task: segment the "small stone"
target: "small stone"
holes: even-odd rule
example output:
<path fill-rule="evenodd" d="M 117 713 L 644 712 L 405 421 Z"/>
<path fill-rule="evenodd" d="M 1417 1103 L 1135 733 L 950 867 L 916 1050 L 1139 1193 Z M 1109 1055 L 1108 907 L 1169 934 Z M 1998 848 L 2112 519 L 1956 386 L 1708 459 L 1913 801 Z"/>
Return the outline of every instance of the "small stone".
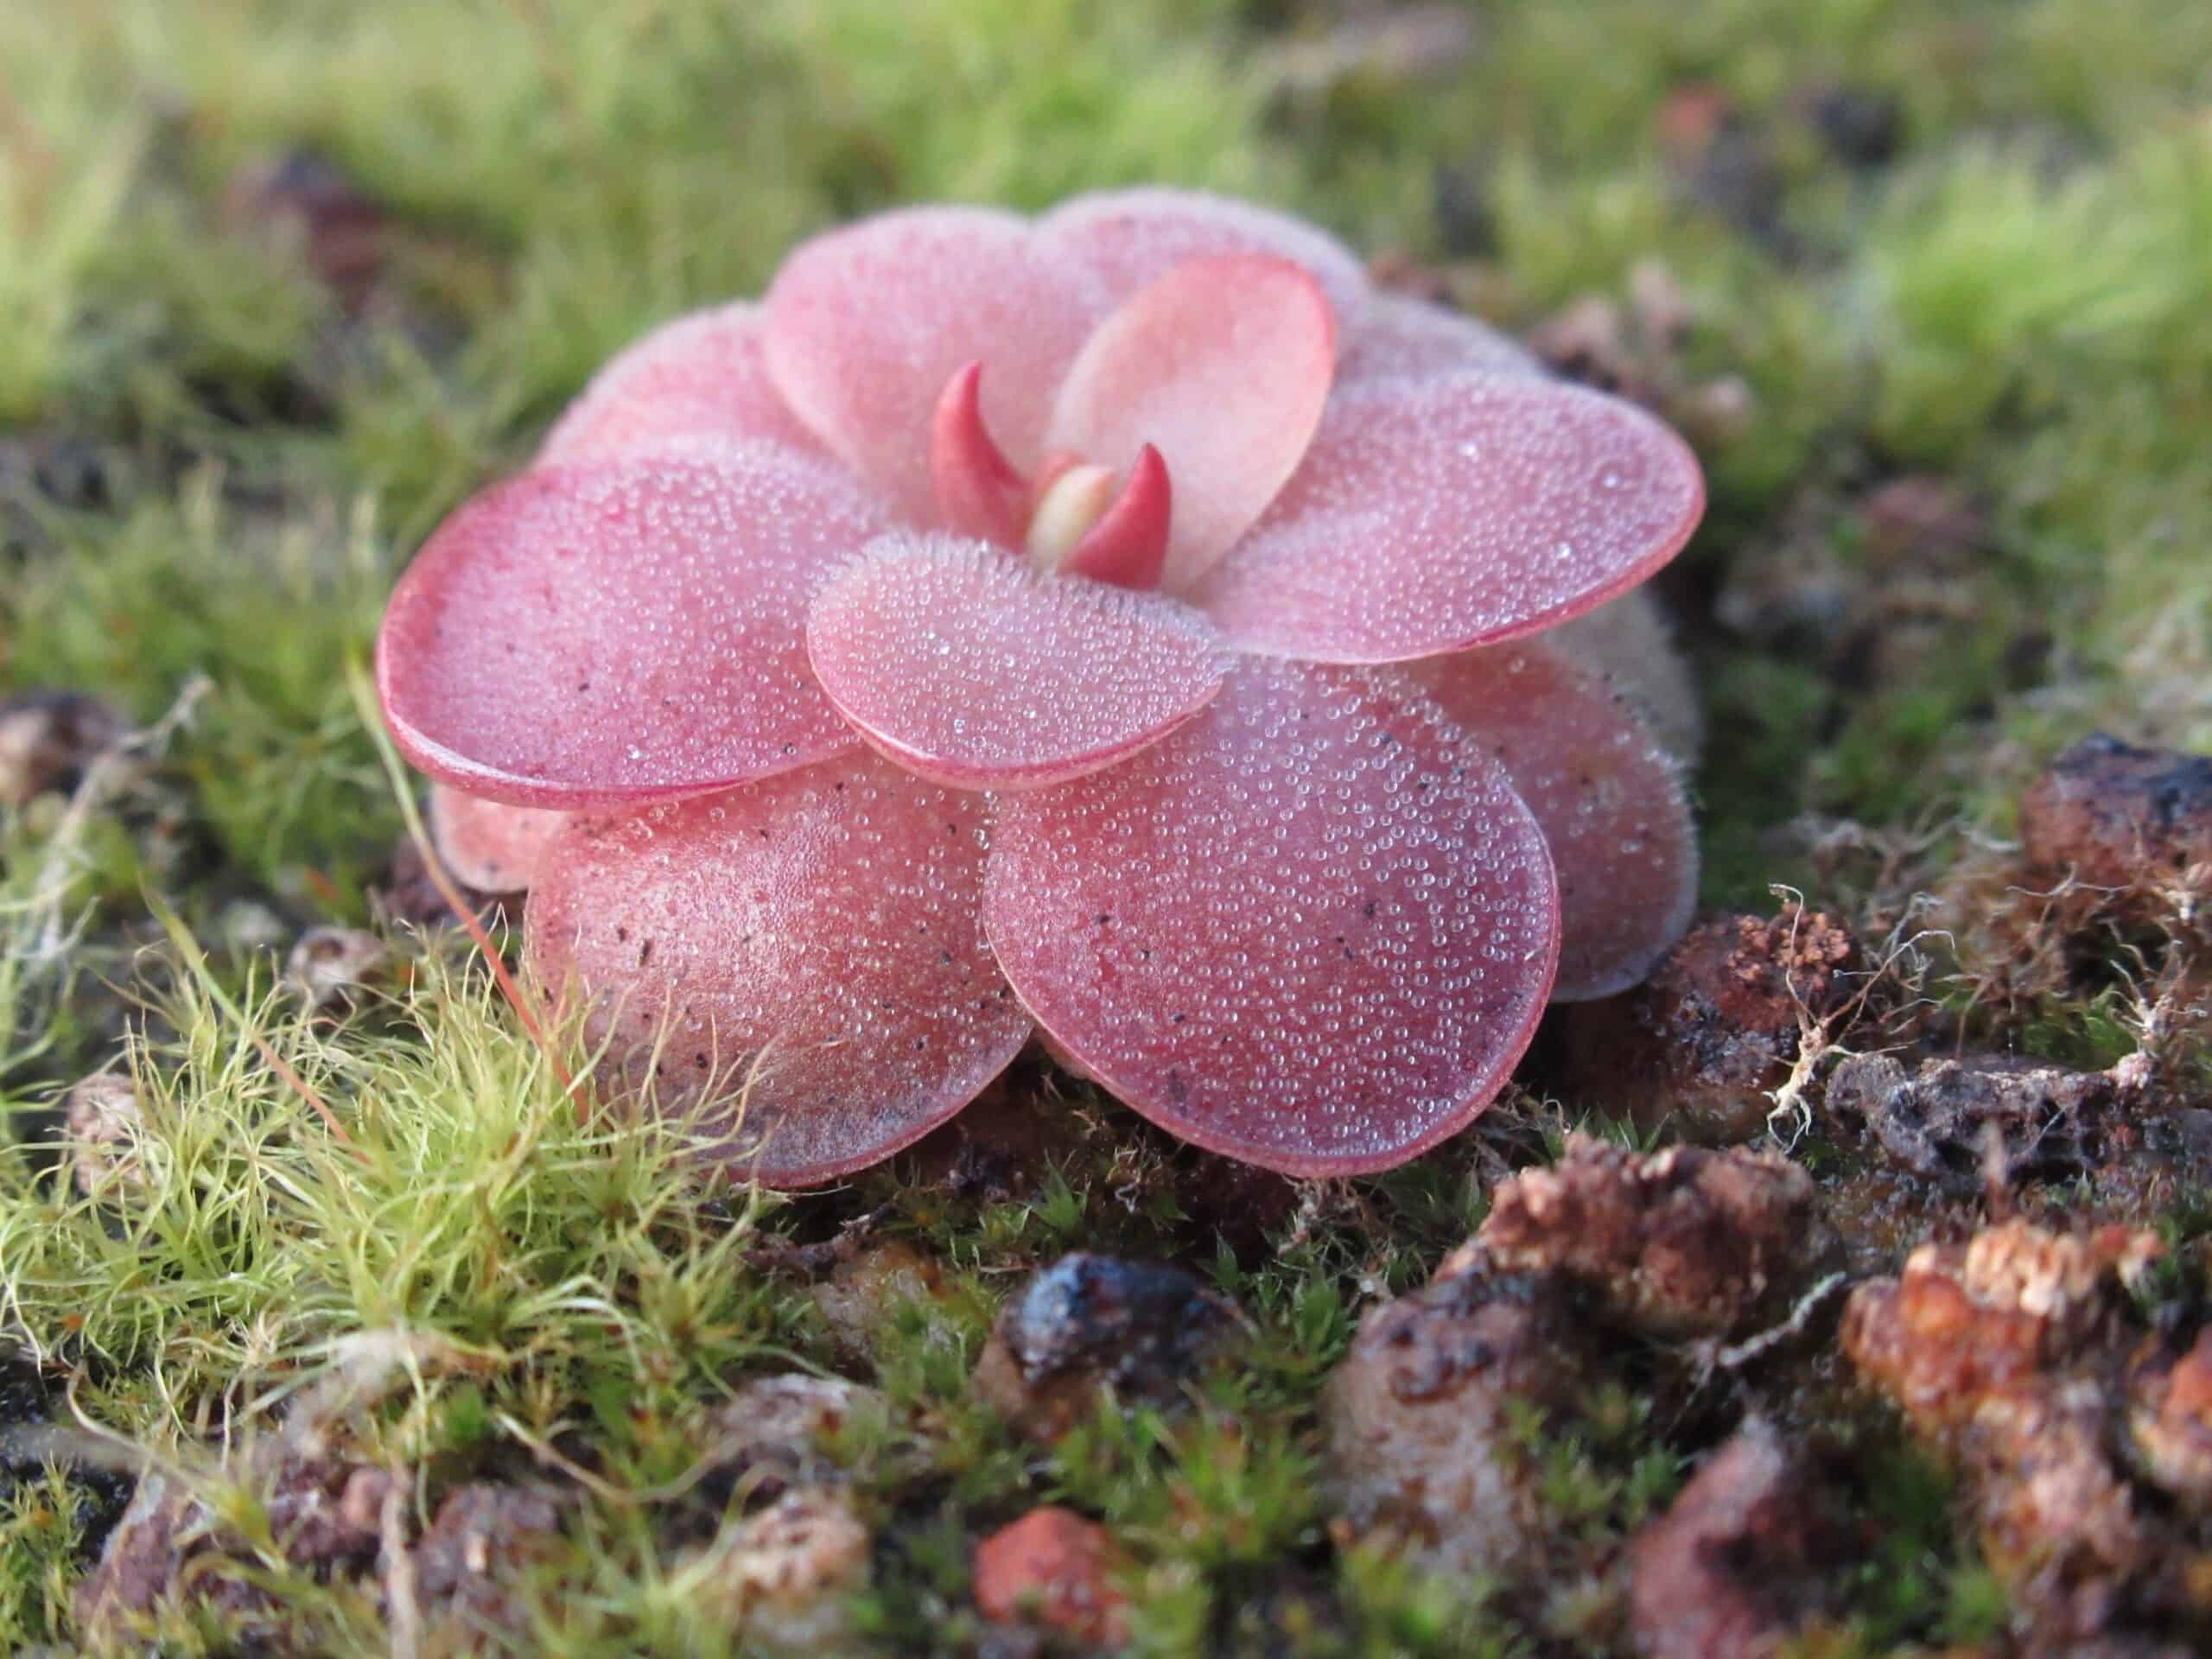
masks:
<path fill-rule="evenodd" d="M 99 1562 L 78 1586 L 75 1605 L 79 1622 L 95 1640 L 120 1637 L 136 1618 L 173 1597 L 185 1597 L 221 1611 L 259 1618 L 271 1607 L 270 1599 L 251 1580 L 249 1547 L 219 1529 L 199 1493 L 175 1477 L 151 1471 L 142 1478 L 132 1502 L 105 1541 Z M 291 1565 L 322 1577 L 358 1576 L 374 1566 L 379 1541 L 374 1511 L 381 1506 L 383 1471 L 311 1446 L 282 1448 L 270 1442 L 249 1475 L 271 1535 Z"/>
<path fill-rule="evenodd" d="M 843 1470 L 832 1448 L 835 1441 L 858 1423 L 887 1421 L 890 1405 L 878 1391 L 843 1379 L 792 1373 L 750 1380 L 711 1415 L 711 1432 L 728 1473 L 752 1481 L 754 1490 L 770 1497 L 791 1487 L 826 1485 L 840 1477 Z"/>
<path fill-rule="evenodd" d="M 2020 807 L 2020 836 L 2028 862 L 2056 880 L 2069 879 L 2085 887 L 2105 890 L 2101 909 L 2146 921 L 2164 918 L 2212 880 L 2212 757 L 2168 749 L 2135 747 L 2101 733 L 2084 740 L 2062 753 L 2023 798 Z"/>
<path fill-rule="evenodd" d="M 1773 1312 L 1774 1294 L 1802 1281 L 1828 1246 L 1816 1211 L 1815 1185 L 1804 1171 L 1778 1154 L 1675 1147 L 1654 1154 L 1634 1154 L 1586 1135 L 1574 1135 L 1556 1166 L 1523 1172 L 1501 1184 L 1475 1242 L 1444 1266 L 1447 1274 L 1462 1261 L 1484 1261 L 1505 1272 L 1560 1273 L 1589 1287 L 1610 1318 L 1640 1332 L 1660 1337 L 1722 1336 L 1745 1330 L 1763 1309 Z"/>
<path fill-rule="evenodd" d="M 275 909 L 257 900 L 241 899 L 225 905 L 217 919 L 216 931 L 223 944 L 239 953 L 273 951 L 282 947 L 294 929 Z"/>
<path fill-rule="evenodd" d="M 1094 1411 L 1101 1399 L 1166 1406 L 1177 1404 L 1242 1324 L 1236 1308 L 1177 1268 L 1076 1252 L 1040 1270 L 1016 1294 L 999 1319 L 972 1379 L 980 1395 L 1032 1439 L 1050 1442 Z"/>
<path fill-rule="evenodd" d="M 1731 122 L 1738 118 L 1726 91 L 1711 82 L 1695 82 L 1677 87 L 1656 106 L 1653 127 L 1662 147 L 1678 165 L 1693 163 L 1707 151 Z"/>
<path fill-rule="evenodd" d="M 232 232 L 275 236 L 296 243 L 310 271 L 350 310 L 359 310 L 373 291 L 386 256 L 390 219 L 385 210 L 334 164 L 311 151 L 296 149 L 240 169 L 228 183 L 221 208 L 225 223 Z"/>
<path fill-rule="evenodd" d="M 1642 372 L 1630 349 L 1620 306 L 1599 296 L 1586 296 L 1537 325 L 1529 336 L 1529 345 L 1544 362 L 1566 377 L 1606 391 L 1624 391 L 1643 387 Z"/>
<path fill-rule="evenodd" d="M 1065 1508 L 1045 1505 L 991 1535 L 978 1545 L 974 1558 L 974 1594 L 978 1609 L 988 1618 L 1001 1623 L 1033 1622 L 1090 1645 L 1117 1648 L 1128 1641 L 1125 1599 L 1112 1581 L 1119 1557 L 1105 1529 Z"/>
<path fill-rule="evenodd" d="M 0 805 L 20 807 L 44 792 L 73 789 L 86 768 L 99 754 L 130 733 L 130 724 L 118 711 L 93 696 L 67 691 L 32 691 L 0 700 Z"/>
<path fill-rule="evenodd" d="M 1352 1535 L 1380 1535 L 1440 1573 L 1514 1579 L 1540 1576 L 1554 1546 L 1538 1474 L 1516 1431 L 1522 1413 L 1571 1410 L 1580 1399 L 1597 1362 L 1594 1336 L 1561 1284 L 1548 1276 L 1498 1273 L 1478 1257 L 1465 1257 L 1453 1273 L 1369 1313 L 1323 1393 L 1325 1461 L 1329 1497 Z"/>
<path fill-rule="evenodd" d="M 2099 1164 L 2109 1119 L 2122 1110 L 2124 1091 L 2109 1073 L 2080 1072 L 2003 1055 L 1926 1061 L 1911 1071 L 1892 1056 L 1870 1053 L 1847 1058 L 1828 1078 L 1823 1098 L 1830 1113 L 1861 1122 L 1897 1165 L 1963 1195 L 1985 1190 L 2007 1191 L 2029 1179 L 2063 1179 L 2086 1173 Z"/>
<path fill-rule="evenodd" d="M 144 1192 L 151 1185 L 144 1163 L 144 1118 L 136 1083 L 126 1074 L 104 1072 L 82 1079 L 70 1090 L 64 1102 L 66 1134 L 72 1144 L 76 1184 L 87 1197 Z"/>
<path fill-rule="evenodd" d="M 1628 285 L 1629 302 L 1641 338 L 1653 345 L 1678 350 L 1688 336 L 1694 317 L 1693 305 L 1666 264 L 1655 257 L 1639 260 L 1630 270 Z"/>
<path fill-rule="evenodd" d="M 454 1645 L 467 1650 L 467 1633 L 490 1629 L 517 1629 L 524 1624 L 530 1612 L 523 1583 L 534 1569 L 560 1553 L 563 1520 L 574 1502 L 558 1489 L 539 1482 L 511 1485 L 480 1480 L 462 1484 L 448 1493 L 411 1551 L 415 1592 L 427 1622 L 457 1634 Z"/>
<path fill-rule="evenodd" d="M 810 1292 L 840 1358 L 849 1365 L 866 1365 L 873 1361 L 879 1338 L 904 1310 L 938 1303 L 946 1292 L 940 1264 L 907 1242 L 894 1239 L 860 1252 L 849 1260 L 837 1263 L 827 1278 L 812 1286 Z"/>
<path fill-rule="evenodd" d="M 1789 1077 L 1805 1024 L 1839 1014 L 1865 987 L 1869 971 L 1851 933 L 1827 915 L 1789 907 L 1774 918 L 1726 916 L 1695 928 L 1662 957 L 1643 985 L 1622 996 L 1568 1007 L 1559 1021 L 1568 1085 L 1630 1116 L 1646 1130 L 1666 1124 L 1692 1139 L 1722 1142 L 1747 1141 L 1764 1130 L 1774 1094 Z M 1828 1035 L 1841 1039 L 1840 1023 Z"/>
<path fill-rule="evenodd" d="M 1904 128 L 1903 109 L 1897 97 L 1889 92 L 1846 85 L 1819 89 L 1810 99 L 1810 121 L 1833 156 L 1850 168 L 1868 168 L 1882 167 L 1895 159 L 1901 143 Z"/>
<path fill-rule="evenodd" d="M 1806 1623 L 1832 1610 L 1852 1541 L 1831 1488 L 1808 1459 L 1792 1453 L 1770 1422 L 1754 1418 L 1701 1465 L 1665 1513 L 1647 1524 L 1629 1544 L 1631 1617 L 1637 1652 L 1646 1659 L 1771 1659 Z"/>
<path fill-rule="evenodd" d="M 391 964 L 391 952 L 380 938 L 365 931 L 321 925 L 303 933 L 288 957 L 285 981 L 315 1010 L 355 1007 L 363 991 L 385 980 Z"/>
<path fill-rule="evenodd" d="M 133 1618 L 151 1610 L 169 1591 L 183 1562 L 203 1546 L 192 1534 L 206 1522 L 206 1511 L 177 1479 L 156 1471 L 142 1476 L 128 1508 L 108 1535 L 98 1563 L 78 1586 L 74 1603 L 75 1618 L 89 1640 L 98 1643 L 105 1634 L 120 1634 Z"/>
<path fill-rule="evenodd" d="M 820 1490 L 799 1489 L 786 1493 L 764 1510 L 726 1528 L 698 1563 L 709 1597 L 753 1649 L 774 1654 L 857 1651 L 852 1602 L 868 1583 L 871 1535 L 842 1496 Z"/>
<path fill-rule="evenodd" d="M 1868 493 L 1858 505 L 1866 531 L 1867 553 L 1878 569 L 1885 569 L 1910 556 L 1929 572 L 1956 571 L 1963 562 L 1981 554 L 1992 540 L 1993 531 L 1986 516 L 1976 508 L 1959 485 L 1938 475 L 1913 474 L 1893 479 Z"/>

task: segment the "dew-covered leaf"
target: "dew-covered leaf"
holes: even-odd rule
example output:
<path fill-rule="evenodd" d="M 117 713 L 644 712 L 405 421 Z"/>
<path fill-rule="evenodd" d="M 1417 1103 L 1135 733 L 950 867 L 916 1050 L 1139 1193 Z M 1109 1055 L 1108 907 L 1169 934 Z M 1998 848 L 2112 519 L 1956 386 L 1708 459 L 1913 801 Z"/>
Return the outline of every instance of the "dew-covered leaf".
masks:
<path fill-rule="evenodd" d="M 1217 633 L 1201 616 L 1173 601 L 1080 578 L 1049 576 L 987 544 L 900 535 L 877 543 L 874 556 L 839 574 L 815 599 L 807 635 L 812 665 L 830 700 L 887 755 L 928 779 L 965 788 L 1022 787 L 1065 779 L 1109 764 L 1162 737 L 1194 715 L 1218 689 L 1225 664 Z"/>
<path fill-rule="evenodd" d="M 1525 376 L 1465 373 L 1426 379 L 1382 379 L 1334 396 L 1303 463 L 1257 526 L 1191 594 L 1239 646 L 1271 654 L 1339 662 L 1393 662 L 1519 637 L 1586 612 L 1648 577 L 1683 546 L 1703 510 L 1702 476 L 1688 447 L 1663 423 L 1628 403 L 1587 390 Z"/>
<path fill-rule="evenodd" d="M 1678 765 L 1621 692 L 1535 640 L 1432 658 L 1408 671 L 1445 711 L 1503 766 L 1545 834 L 1558 879 L 1561 938 L 1554 1001 L 1579 1001 L 1609 995 L 1639 982 L 1659 956 L 1681 936 L 1695 904 L 1698 861 L 1695 833 Z"/>
<path fill-rule="evenodd" d="M 518 804 L 566 808 L 637 802 L 716 789 L 834 753 L 855 741 L 808 669 L 802 632 L 805 600 L 823 568 L 850 556 L 886 526 L 882 510 L 831 465 L 760 442 L 721 451 L 540 468 L 486 491 L 452 515 L 419 552 L 390 601 L 378 645 L 378 686 L 387 721 L 409 760 L 434 777 L 476 795 Z"/>
<path fill-rule="evenodd" d="M 992 963 L 978 917 L 984 804 L 981 796 L 941 790 L 863 751 L 736 790 L 599 820 L 578 819 L 548 849 L 527 906 L 527 963 L 542 992 L 588 996 L 588 1036 L 607 1046 L 605 1076 L 621 1092 L 646 1087 L 662 1110 L 718 1101 L 710 1125 L 732 1169 L 777 1185 L 810 1185 L 880 1160 L 949 1117 L 993 1079 L 1026 1041 L 1031 1023 Z"/>
<path fill-rule="evenodd" d="M 1363 1173 L 1398 1164 L 1465 1126 L 1492 1096 L 1530 1038 L 1550 987 L 1558 933 L 1553 875 L 1540 830 L 1504 775 L 1406 682 L 1388 675 L 1253 660 L 1239 666 L 1205 712 L 1158 746 L 1095 776 L 1002 801 L 988 863 L 984 914 L 1001 968 L 1048 1034 L 1115 1093 L 1171 1132 L 1205 1147 L 1288 1173 L 1313 1176 Z"/>

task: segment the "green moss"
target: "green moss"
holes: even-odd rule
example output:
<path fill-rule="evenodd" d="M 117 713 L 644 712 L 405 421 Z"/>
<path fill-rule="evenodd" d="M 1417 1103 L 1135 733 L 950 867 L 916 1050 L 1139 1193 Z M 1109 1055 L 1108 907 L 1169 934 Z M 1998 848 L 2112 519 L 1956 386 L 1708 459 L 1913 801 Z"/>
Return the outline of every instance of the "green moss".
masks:
<path fill-rule="evenodd" d="M 44 513 L 51 543 L 25 557 L 0 601 L 0 625 L 15 640 L 3 675 L 14 686 L 74 687 L 117 703 L 138 720 L 152 720 L 195 680 L 209 688 L 168 758 L 226 862 L 274 890 L 357 915 L 361 883 L 387 851 L 397 823 L 338 665 L 366 650 L 389 583 L 390 558 L 368 505 L 350 509 L 334 499 L 280 497 L 276 509 L 229 497 L 226 474 L 213 467 L 185 477 L 172 499 L 135 490 L 124 509 L 95 516 Z"/>
<path fill-rule="evenodd" d="M 16 1653 L 62 1640 L 67 1630 L 66 1612 L 83 1524 L 84 1498 L 58 1471 L 49 1468 L 41 1478 L 23 1481 L 0 1496 L 0 1640 Z"/>

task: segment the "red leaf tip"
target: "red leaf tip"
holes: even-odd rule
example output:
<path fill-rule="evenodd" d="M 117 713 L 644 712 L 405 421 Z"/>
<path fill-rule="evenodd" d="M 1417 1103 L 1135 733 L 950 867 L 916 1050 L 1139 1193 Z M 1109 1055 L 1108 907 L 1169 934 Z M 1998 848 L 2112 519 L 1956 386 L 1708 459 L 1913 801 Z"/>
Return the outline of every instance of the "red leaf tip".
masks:
<path fill-rule="evenodd" d="M 974 360 L 955 372 L 941 392 L 932 416 L 930 462 L 938 507 L 948 528 L 1009 547 L 1020 547 L 1027 523 L 1029 485 L 993 440 L 985 423 L 981 404 L 982 362 Z"/>
<path fill-rule="evenodd" d="M 1157 448 L 1147 442 L 1139 452 L 1116 497 L 1071 549 L 1061 568 L 1070 573 L 1130 588 L 1147 591 L 1160 587 L 1166 562 L 1173 493 L 1166 465 Z"/>

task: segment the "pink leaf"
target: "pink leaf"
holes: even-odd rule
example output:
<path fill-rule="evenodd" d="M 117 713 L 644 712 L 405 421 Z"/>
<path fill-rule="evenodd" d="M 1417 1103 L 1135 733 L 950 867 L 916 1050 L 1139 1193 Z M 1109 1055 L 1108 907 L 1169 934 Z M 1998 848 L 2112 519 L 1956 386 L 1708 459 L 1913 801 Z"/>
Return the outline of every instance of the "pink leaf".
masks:
<path fill-rule="evenodd" d="M 693 440 L 769 440 L 807 454 L 819 451 L 815 439 L 785 405 L 768 376 L 762 351 L 760 308 L 741 302 L 683 316 L 652 332 L 607 364 L 554 426 L 538 453 L 538 464 L 611 458 Z"/>
<path fill-rule="evenodd" d="M 1367 303 L 1369 287 L 1361 261 L 1340 242 L 1309 222 L 1251 203 L 1200 192 L 1155 186 L 1078 195 L 1038 222 L 1038 237 L 1057 253 L 1077 262 L 1099 282 L 1108 305 L 1118 304 L 1186 260 L 1232 254 L 1270 255 L 1298 264 L 1318 280 L 1337 316 L 1349 327 Z"/>
<path fill-rule="evenodd" d="M 1391 662 L 1520 637 L 1577 615 L 1643 581 L 1681 550 L 1703 512 L 1703 479 L 1689 448 L 1664 424 L 1628 403 L 1580 388 L 1522 376 L 1462 374 L 1431 379 L 1376 381 L 1334 397 L 1303 464 L 1257 527 L 1191 594 L 1240 646 L 1274 654 L 1338 662 Z"/>
<path fill-rule="evenodd" d="M 1240 665 L 1206 712 L 1161 744 L 1094 778 L 1003 801 L 989 855 L 983 913 L 1002 969 L 1046 1032 L 1119 1097 L 1175 1135 L 1210 1149 L 1294 1175 L 1346 1175 L 1395 1166 L 1465 1126 L 1493 1096 L 1533 1033 L 1551 982 L 1558 932 L 1553 876 L 1540 831 L 1504 777 L 1408 683 L 1386 675 L 1257 661 Z"/>
<path fill-rule="evenodd" d="M 817 1184 L 882 1160 L 950 1116 L 993 1079 L 1026 1041 L 1031 1024 L 994 966 L 978 921 L 984 806 L 979 797 L 942 791 L 863 753 L 742 788 L 609 819 L 578 821 L 550 847 L 527 906 L 527 961 L 538 984 L 552 994 L 580 989 L 590 997 L 587 1036 L 607 1046 L 607 1080 L 633 1091 L 650 1083 L 659 1110 L 702 1104 L 721 1160 L 779 1187 Z"/>
<path fill-rule="evenodd" d="M 1257 519 L 1296 469 L 1321 420 L 1334 370 L 1334 324 L 1325 295 L 1305 269 L 1270 255 L 1211 256 L 1181 264 L 1134 296 L 1098 327 L 1071 367 L 1053 410 L 1046 447 L 1123 471 L 1148 443 L 1160 451 L 1175 492 L 1165 582 L 1171 591 L 1189 585 Z"/>
<path fill-rule="evenodd" d="M 1534 355 L 1505 335 L 1476 318 L 1408 296 L 1378 293 L 1372 296 L 1357 326 L 1347 331 L 1337 376 L 1338 391 L 1385 380 L 1427 378 L 1469 371 L 1541 376 L 1545 371 Z"/>
<path fill-rule="evenodd" d="M 1503 766 L 1545 834 L 1558 877 L 1562 937 L 1554 1001 L 1581 1001 L 1611 995 L 1641 982 L 1657 957 L 1682 935 L 1695 904 L 1698 861 L 1695 833 L 1677 764 L 1618 690 L 1535 640 L 1443 657 L 1411 665 L 1409 672 L 1445 711 Z"/>
<path fill-rule="evenodd" d="M 378 678 L 386 720 L 404 754 L 423 772 L 471 793 L 517 804 L 565 808 L 638 802 L 717 789 L 835 753 L 853 740 L 807 669 L 801 626 L 807 594 L 822 569 L 850 556 L 885 526 L 882 512 L 831 467 L 760 442 L 718 452 L 540 469 L 490 489 L 456 512 L 425 544 L 394 592 L 378 645 Z"/>
<path fill-rule="evenodd" d="M 982 413 L 990 435 L 1024 474 L 1035 467 L 1051 397 L 1101 308 L 1095 285 L 1073 260 L 1041 247 L 1020 218 L 978 208 L 931 207 L 887 213 L 814 238 L 788 257 L 766 297 L 767 363 L 779 390 L 809 429 L 915 524 L 938 523 L 930 467 L 932 413 L 955 372 L 978 362 L 984 365 Z"/>
<path fill-rule="evenodd" d="M 442 784 L 433 784 L 429 794 L 427 827 L 437 854 L 458 881 L 480 893 L 499 894 L 521 892 L 529 887 L 538 860 L 549 841 L 569 820 L 566 813 L 512 805 L 474 797 Z"/>
<path fill-rule="evenodd" d="M 1013 788 L 1058 781 L 1102 767 L 1166 735 L 1200 710 L 1221 685 L 1224 663 L 1214 631 L 1195 613 L 1173 601 L 1079 578 L 1050 576 L 988 547 L 938 537 L 894 537 L 823 588 L 808 619 L 808 644 L 815 671 L 830 699 L 883 753 L 920 775 L 962 788 Z"/>

